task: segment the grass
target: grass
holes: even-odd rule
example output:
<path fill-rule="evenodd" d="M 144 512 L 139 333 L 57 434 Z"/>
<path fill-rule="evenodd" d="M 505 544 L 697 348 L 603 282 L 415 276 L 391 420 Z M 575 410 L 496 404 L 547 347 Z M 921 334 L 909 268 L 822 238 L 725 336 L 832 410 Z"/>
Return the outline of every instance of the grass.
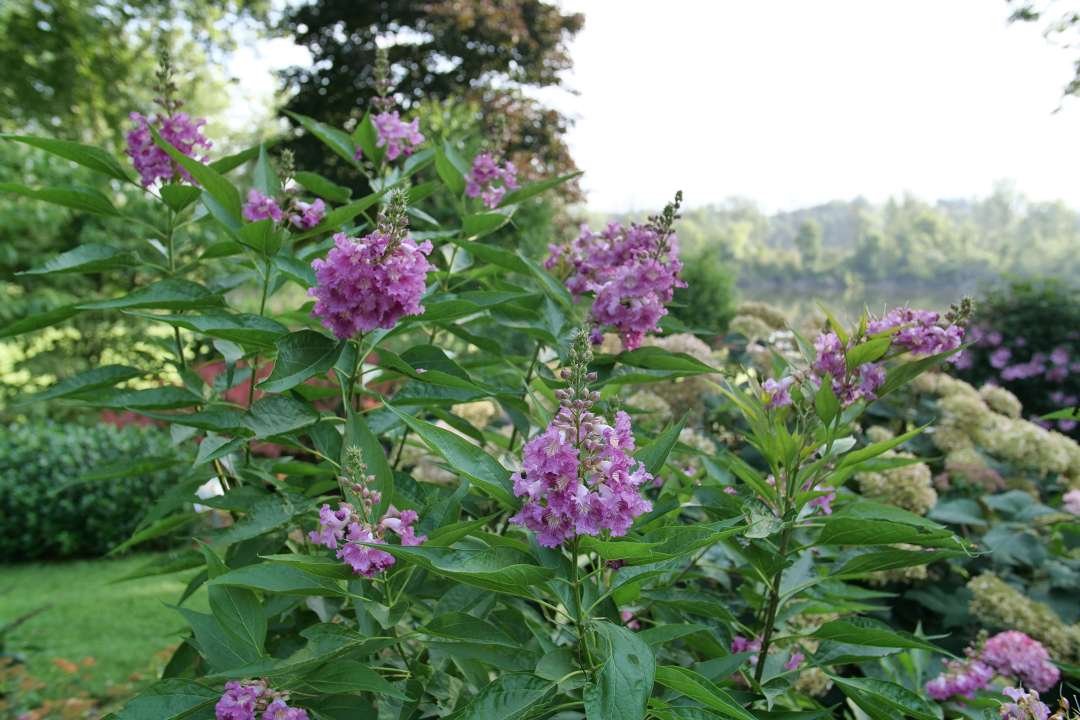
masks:
<path fill-rule="evenodd" d="M 19 565 L 0 565 L 0 626 L 45 605 L 50 607 L 10 632 L 3 651 L 25 657 L 28 671 L 58 692 L 83 691 L 100 696 L 111 687 L 128 682 L 133 674 L 147 675 L 155 666 L 155 654 L 176 644 L 185 624 L 180 615 L 165 604 L 175 604 L 194 571 L 115 583 L 117 579 L 165 556 L 144 554 L 122 558 Z M 201 589 L 184 605 L 203 611 L 207 606 L 205 589 Z M 62 661 L 81 663 L 87 656 L 94 661 L 76 673 Z"/>

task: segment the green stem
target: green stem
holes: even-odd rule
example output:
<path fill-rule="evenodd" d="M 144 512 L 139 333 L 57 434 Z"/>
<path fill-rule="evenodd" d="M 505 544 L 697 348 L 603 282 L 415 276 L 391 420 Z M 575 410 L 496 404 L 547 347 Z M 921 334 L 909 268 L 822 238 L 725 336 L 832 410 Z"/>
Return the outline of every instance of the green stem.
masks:
<path fill-rule="evenodd" d="M 575 536 L 572 545 L 572 555 L 571 582 L 574 602 L 575 624 L 578 636 L 578 662 L 582 663 L 582 654 L 586 663 L 585 667 L 592 668 L 593 663 L 590 649 L 588 645 L 586 626 L 584 619 L 581 594 L 581 588 L 578 573 L 579 545 L 579 537 Z"/>
<path fill-rule="evenodd" d="M 524 384 L 527 390 L 532 378 L 542 346 L 541 342 L 537 341 L 532 358 L 526 373 Z M 510 452 L 514 451 L 519 428 L 514 424 L 508 446 Z M 524 393 L 521 398 L 524 400 Z"/>
<path fill-rule="evenodd" d="M 168 215 L 167 233 L 165 234 L 168 264 L 168 271 L 170 276 L 174 275 L 176 270 L 175 265 L 174 242 L 174 212 L 169 208 Z M 183 351 L 183 347 L 179 327 L 174 326 L 174 337 L 177 357 L 180 369 L 186 369 L 186 362 Z"/>
<path fill-rule="evenodd" d="M 355 396 L 355 392 L 357 377 L 361 364 L 363 353 L 362 349 L 363 339 L 363 334 L 357 340 L 355 346 L 356 351 L 352 369 L 348 377 L 348 385 L 346 395 L 346 407 L 344 408 L 347 418 L 349 410 L 353 409 L 353 403 Z"/>
<path fill-rule="evenodd" d="M 270 268 L 270 259 L 266 256 L 263 276 L 262 291 L 259 312 L 260 317 L 264 316 L 267 301 L 271 269 Z M 250 382 L 248 398 L 248 405 L 249 409 L 253 405 L 255 389 L 259 368 L 259 357 L 257 352 L 253 358 L 252 371 Z"/>
<path fill-rule="evenodd" d="M 769 600 L 766 613 L 762 641 L 754 676 L 756 682 L 760 683 L 763 674 L 765 661 L 773 636 L 775 620 L 779 606 L 780 594 L 780 589 L 783 577 L 783 566 L 794 525 L 788 523 L 782 532 L 779 550 L 780 566 L 774 575 L 769 592 Z"/>

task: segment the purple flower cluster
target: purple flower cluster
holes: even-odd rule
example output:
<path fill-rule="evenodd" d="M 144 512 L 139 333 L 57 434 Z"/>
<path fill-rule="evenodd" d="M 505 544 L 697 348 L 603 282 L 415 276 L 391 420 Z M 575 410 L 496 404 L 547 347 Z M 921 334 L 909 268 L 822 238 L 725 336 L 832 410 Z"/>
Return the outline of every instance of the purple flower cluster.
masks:
<path fill-rule="evenodd" d="M 750 639 L 740 635 L 735 635 L 732 639 L 730 647 L 732 653 L 741 653 L 748 652 L 755 653 L 749 659 L 751 665 L 756 665 L 758 658 L 757 652 L 760 652 L 762 641 L 761 637 Z"/>
<path fill-rule="evenodd" d="M 165 184 L 178 178 L 192 184 L 196 184 L 187 170 L 174 163 L 165 150 L 155 143 L 150 130 L 151 125 L 155 126 L 161 136 L 183 154 L 205 164 L 207 158 L 199 153 L 210 150 L 212 144 L 203 134 L 201 128 L 206 123 L 205 119 L 192 119 L 187 113 L 177 112 L 170 115 L 159 115 L 149 118 L 133 111 L 130 116 L 137 126 L 126 134 L 127 151 L 144 187 L 149 187 L 159 180 Z"/>
<path fill-rule="evenodd" d="M 644 466 L 631 457 L 635 448 L 630 415 L 618 411 L 614 426 L 590 410 L 600 395 L 587 387 L 597 376 L 586 369 L 591 356 L 588 332 L 580 330 L 571 349 L 569 365 L 560 372 L 569 387 L 555 391 L 560 403 L 560 409 L 545 431 L 527 442 L 523 450 L 523 469 L 512 477 L 515 496 L 525 498 L 522 508 L 510 521 L 536 532 L 538 542 L 545 547 L 554 547 L 579 535 L 596 535 L 605 529 L 613 536 L 622 536 L 629 530 L 635 518 L 651 509 L 651 503 L 640 495 L 640 488 L 654 479 Z"/>
<path fill-rule="evenodd" d="M 250 189 L 242 209 L 243 219 L 252 222 L 269 219 L 275 223 L 280 223 L 287 216 L 288 222 L 295 228 L 301 230 L 307 230 L 317 226 L 325 218 L 326 208 L 323 199 L 316 199 L 313 203 L 308 203 L 294 199 L 286 212 L 281 207 L 275 199 L 267 196 L 255 189 Z"/>
<path fill-rule="evenodd" d="M 927 695 L 936 700 L 943 701 L 955 696 L 972 697 L 975 691 L 986 687 L 995 675 L 1016 679 L 1028 686 L 1040 691 L 1047 691 L 1060 680 L 1060 671 L 1052 664 L 1048 653 L 1041 643 L 1018 631 L 1006 631 L 990 637 L 981 648 L 967 648 L 965 661 L 950 661 L 945 664 L 948 670 L 926 684 Z"/>
<path fill-rule="evenodd" d="M 619 411 L 613 428 L 598 415 L 564 405 L 545 431 L 527 443 L 523 452 L 523 470 L 513 476 L 515 495 L 525 499 L 522 509 L 510 520 L 537 533 L 537 542 L 546 547 L 554 547 L 579 535 L 596 535 L 607 529 L 613 536 L 622 536 L 628 531 L 635 518 L 651 509 L 651 503 L 640 495 L 639 488 L 653 477 L 631 457 L 635 446 L 629 414 Z"/>
<path fill-rule="evenodd" d="M 281 222 L 284 214 L 274 199 L 265 195 L 253 188 L 249 190 L 246 203 L 243 205 L 242 212 L 244 219 L 250 222 L 255 222 L 266 219 L 270 219 L 275 223 Z"/>
<path fill-rule="evenodd" d="M 928 356 L 957 349 L 965 336 L 963 327 L 956 324 L 941 325 L 941 317 L 938 313 L 901 307 L 891 311 L 881 318 L 869 320 L 866 331 L 870 336 L 891 332 L 889 352 L 905 352 L 917 356 Z M 849 369 L 845 352 L 853 347 L 853 342 L 847 348 L 834 332 L 825 332 L 815 338 L 814 345 L 817 356 L 811 368 L 821 378 L 827 375 L 832 379 L 834 393 L 845 407 L 859 400 L 874 401 L 878 390 L 886 380 L 885 366 L 878 362 L 868 362 Z"/>
<path fill-rule="evenodd" d="M 376 147 L 386 147 L 386 161 L 392 161 L 401 156 L 410 156 L 420 144 L 425 141 L 425 137 L 419 130 L 419 119 L 415 118 L 409 122 L 402 121 L 398 112 L 399 111 L 385 111 L 373 116 L 372 121 L 377 134 Z M 358 160 L 362 155 L 362 151 L 358 147 L 355 154 Z"/>
<path fill-rule="evenodd" d="M 814 342 L 817 357 L 811 367 L 821 379 L 828 375 L 831 379 L 834 393 L 845 407 L 861 399 L 869 401 L 876 399 L 876 392 L 885 381 L 885 368 L 879 363 L 868 362 L 851 369 L 847 369 L 844 345 L 835 333 L 827 332 L 818 336 Z"/>
<path fill-rule="evenodd" d="M 378 230 L 355 241 L 343 233 L 334 234 L 335 246 L 325 259 L 317 259 L 312 263 L 318 284 L 308 292 L 316 299 L 313 315 L 322 319 L 323 324 L 339 338 L 345 339 L 378 328 L 391 329 L 403 316 L 418 315 L 424 311 L 420 301 L 426 289 L 426 276 L 431 267 L 426 257 L 432 250 L 431 242 L 426 241 L 418 245 L 408 236 L 397 240 Z"/>
<path fill-rule="evenodd" d="M 892 339 L 892 348 L 900 348 L 919 356 L 929 356 L 956 349 L 963 342 L 964 330 L 961 326 L 951 324 L 944 326 L 940 324 L 941 316 L 935 312 L 901 307 L 890 311 L 879 319 L 870 321 L 867 326 L 867 332 L 872 335 L 895 330 Z"/>
<path fill-rule="evenodd" d="M 512 190 L 518 188 L 516 167 L 507 161 L 501 168 L 490 153 L 480 153 L 473 160 L 471 171 L 467 176 L 466 195 L 472 198 L 481 197 L 483 204 L 489 208 L 496 208 L 508 190 Z"/>
<path fill-rule="evenodd" d="M 1009 697 L 1012 702 L 1008 703 L 1003 703 L 999 710 L 1001 720 L 1049 720 L 1051 711 L 1048 705 L 1042 702 L 1038 691 L 1033 690 L 1025 693 L 1023 687 L 1014 688 L 1010 687 L 1003 690 L 1003 694 Z"/>
<path fill-rule="evenodd" d="M 763 389 L 767 397 L 766 406 L 773 409 L 792 405 L 792 400 L 790 394 L 790 389 L 795 380 L 794 376 L 787 376 L 778 380 L 770 378 L 763 383 Z"/>
<path fill-rule="evenodd" d="M 640 346 L 646 334 L 657 330 L 661 318 L 667 314 L 666 303 L 671 301 L 675 289 L 686 285 L 677 277 L 683 266 L 678 257 L 678 243 L 674 234 L 657 232 L 653 227 L 637 225 L 626 227 L 612 222 L 602 233 L 594 233 L 584 226 L 578 238 L 563 246 L 551 246 L 545 266 L 550 269 L 561 267 L 569 274 L 565 284 L 576 298 L 587 292 L 596 293 L 591 313 L 598 326 L 611 326 L 618 332 L 625 348 L 631 350 Z"/>
<path fill-rule="evenodd" d="M 309 230 L 319 225 L 325 217 L 326 209 L 324 201 L 317 198 L 312 203 L 308 203 L 298 200 L 293 203 L 290 213 L 288 217 L 290 223 L 296 228 L 300 230 Z"/>
<path fill-rule="evenodd" d="M 306 710 L 289 707 L 287 703 L 288 697 L 287 693 L 280 693 L 270 689 L 263 680 L 241 682 L 231 681 L 226 684 L 224 693 L 215 706 L 215 720 L 257 720 L 295 720 L 309 720 Z"/>
<path fill-rule="evenodd" d="M 385 544 L 386 530 L 397 534 L 403 546 L 416 546 L 422 544 L 427 536 L 415 534 L 414 526 L 418 519 L 417 513 L 412 510 L 397 511 L 392 505 L 377 522 L 370 521 L 374 507 L 379 501 L 379 493 L 364 489 L 363 494 L 363 509 L 359 513 L 350 503 L 341 503 L 336 511 L 326 504 L 320 508 L 318 529 L 308 534 L 312 542 L 337 551 L 337 557 L 350 566 L 355 573 L 370 577 L 382 572 L 395 563 L 395 558 L 390 554 L 367 544 Z"/>

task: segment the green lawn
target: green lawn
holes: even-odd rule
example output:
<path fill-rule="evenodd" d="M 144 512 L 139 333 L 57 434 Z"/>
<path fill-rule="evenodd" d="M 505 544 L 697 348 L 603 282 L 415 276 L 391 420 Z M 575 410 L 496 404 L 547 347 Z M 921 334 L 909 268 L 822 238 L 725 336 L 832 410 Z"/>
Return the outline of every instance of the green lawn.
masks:
<path fill-rule="evenodd" d="M 99 694 L 112 685 L 126 682 L 132 673 L 148 674 L 155 665 L 154 654 L 177 643 L 178 633 L 186 626 L 180 615 L 165 604 L 175 604 L 194 571 L 116 583 L 112 582 L 148 563 L 166 556 L 143 554 L 112 560 L 105 559 L 20 565 L 0 565 L 0 625 L 46 604 L 52 606 L 16 628 L 6 640 L 6 652 L 25 656 L 29 671 L 55 688 L 74 679 L 54 664 L 56 657 L 77 663 L 90 656 L 96 661 L 85 677 L 75 682 L 79 689 Z M 206 610 L 207 602 L 203 588 L 185 603 L 194 609 Z"/>

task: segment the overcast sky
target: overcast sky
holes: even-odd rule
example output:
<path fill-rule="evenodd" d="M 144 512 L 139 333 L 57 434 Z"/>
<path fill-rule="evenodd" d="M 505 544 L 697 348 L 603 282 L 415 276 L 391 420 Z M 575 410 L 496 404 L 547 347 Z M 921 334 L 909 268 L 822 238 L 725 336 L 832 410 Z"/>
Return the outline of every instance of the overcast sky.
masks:
<path fill-rule="evenodd" d="M 680 187 L 691 205 L 704 204 L 735 195 L 751 198 L 772 211 L 862 195 L 876 201 L 908 191 L 925 198 L 986 196 L 998 179 L 1013 179 L 1021 192 L 1038 199 L 1060 198 L 1080 207 L 1080 99 L 1067 101 L 1057 114 L 1062 88 L 1071 77 L 1073 55 L 1045 41 L 1039 25 L 1007 25 L 1008 6 L 1001 0 L 565 0 L 563 6 L 586 13 L 586 26 L 571 48 L 575 67 L 566 80 L 580 95 L 545 95 L 578 119 L 568 139 L 593 208 L 608 211 L 657 208 Z"/>
<path fill-rule="evenodd" d="M 546 91 L 542 97 L 577 119 L 568 141 L 584 177 L 590 207 L 599 211 L 654 210 L 681 188 L 692 206 L 739 196 L 752 199 L 768 210 L 787 209 L 862 195 L 876 202 L 906 192 L 928 199 L 985 196 L 997 180 L 1013 180 L 1020 191 L 1036 199 L 1062 199 L 1080 208 L 1080 99 L 1066 100 L 1057 114 L 1063 86 L 1071 78 L 1074 55 L 1047 42 L 1035 24 L 1007 25 L 1008 5 L 999 0 L 561 0 L 564 7 L 586 13 L 586 25 L 571 47 L 574 67 L 565 80 L 579 95 Z M 247 96 L 274 90 L 267 68 L 305 61 L 306 51 L 278 40 L 241 51 L 233 62 Z"/>

